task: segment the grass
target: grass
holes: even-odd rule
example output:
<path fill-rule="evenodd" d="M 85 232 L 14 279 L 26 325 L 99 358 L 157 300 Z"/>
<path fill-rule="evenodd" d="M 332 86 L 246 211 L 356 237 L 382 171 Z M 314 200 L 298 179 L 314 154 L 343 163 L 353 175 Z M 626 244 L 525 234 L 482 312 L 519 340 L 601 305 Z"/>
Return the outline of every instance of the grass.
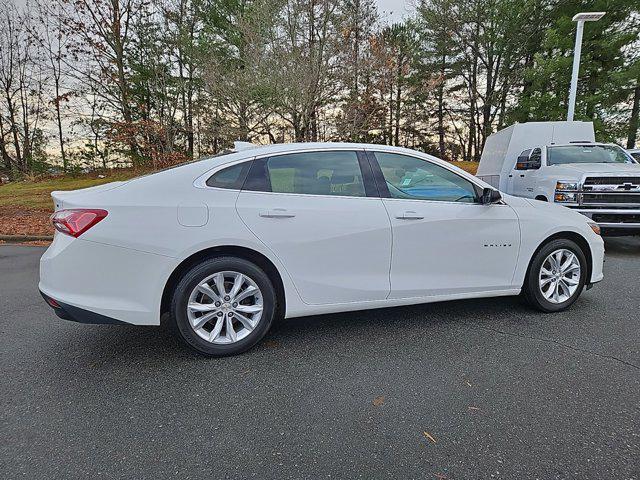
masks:
<path fill-rule="evenodd" d="M 56 177 L 33 181 L 19 181 L 0 186 L 0 210 L 4 207 L 21 208 L 39 210 L 53 210 L 53 204 L 50 194 L 56 190 L 74 190 L 99 185 L 110 182 L 124 180 L 140 175 L 140 172 L 127 169 L 108 172 L 104 178 L 98 178 L 96 174 L 72 177 Z"/>
<path fill-rule="evenodd" d="M 478 166 L 478 162 L 464 161 L 458 161 L 460 162 L 453 161 L 455 162 L 450 162 L 451 164 L 456 166 L 474 175 L 476 174 Z"/>

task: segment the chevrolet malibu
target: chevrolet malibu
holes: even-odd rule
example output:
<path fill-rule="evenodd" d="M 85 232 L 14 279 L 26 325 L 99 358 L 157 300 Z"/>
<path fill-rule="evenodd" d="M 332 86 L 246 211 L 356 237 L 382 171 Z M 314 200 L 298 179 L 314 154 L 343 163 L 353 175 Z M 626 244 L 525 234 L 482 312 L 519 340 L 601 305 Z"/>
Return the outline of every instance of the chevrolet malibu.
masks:
<path fill-rule="evenodd" d="M 604 249 L 598 226 L 576 212 L 549 203 L 503 195 L 473 176 L 431 156 L 403 148 L 375 145 L 310 143 L 237 148 L 235 152 L 208 158 L 128 181 L 68 192 L 53 192 L 55 237 L 41 260 L 39 289 L 59 317 L 77 322 L 158 325 L 165 312 L 181 339 L 200 353 L 221 357 L 246 351 L 264 337 L 275 317 L 293 317 L 470 298 L 521 295 L 534 307 L 546 313 L 567 309 L 585 289 L 602 279 Z"/>

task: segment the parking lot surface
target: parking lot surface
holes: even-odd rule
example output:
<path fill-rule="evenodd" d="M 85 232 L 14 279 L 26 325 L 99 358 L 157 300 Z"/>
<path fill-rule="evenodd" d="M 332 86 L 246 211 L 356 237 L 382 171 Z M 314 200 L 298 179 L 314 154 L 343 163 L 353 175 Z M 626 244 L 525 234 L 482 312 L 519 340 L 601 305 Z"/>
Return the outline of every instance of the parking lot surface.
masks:
<path fill-rule="evenodd" d="M 264 341 L 244 356 L 212 360 L 193 354 L 172 337 L 167 327 L 89 326 L 57 319 L 37 292 L 38 262 L 43 248 L 0 245 L 0 364 L 1 420 L 0 469 L 3 478 L 276 478 L 403 478 L 440 479 L 495 478 L 594 478 L 640 479 L 640 237 L 608 239 L 604 282 L 587 291 L 567 313 L 546 315 L 530 310 L 514 298 L 452 302 L 278 321 Z"/>

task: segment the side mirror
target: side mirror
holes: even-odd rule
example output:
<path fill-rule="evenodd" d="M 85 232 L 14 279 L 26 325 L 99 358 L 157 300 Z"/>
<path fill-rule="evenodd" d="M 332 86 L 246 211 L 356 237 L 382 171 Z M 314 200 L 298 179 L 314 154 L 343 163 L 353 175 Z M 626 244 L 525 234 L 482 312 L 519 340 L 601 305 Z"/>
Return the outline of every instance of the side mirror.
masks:
<path fill-rule="evenodd" d="M 496 203 L 502 200 L 501 193 L 497 190 L 488 187 L 483 189 L 481 200 L 481 204 L 488 205 Z"/>

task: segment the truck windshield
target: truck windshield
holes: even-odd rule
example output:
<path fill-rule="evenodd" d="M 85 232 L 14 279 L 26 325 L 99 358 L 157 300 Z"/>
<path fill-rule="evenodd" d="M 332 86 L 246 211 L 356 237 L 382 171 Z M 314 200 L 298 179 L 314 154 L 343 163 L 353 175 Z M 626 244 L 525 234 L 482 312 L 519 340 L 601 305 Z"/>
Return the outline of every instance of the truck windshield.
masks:
<path fill-rule="evenodd" d="M 575 163 L 637 163 L 619 147 L 611 145 L 573 145 L 571 146 L 560 146 L 548 147 L 548 164 L 551 165 Z"/>

